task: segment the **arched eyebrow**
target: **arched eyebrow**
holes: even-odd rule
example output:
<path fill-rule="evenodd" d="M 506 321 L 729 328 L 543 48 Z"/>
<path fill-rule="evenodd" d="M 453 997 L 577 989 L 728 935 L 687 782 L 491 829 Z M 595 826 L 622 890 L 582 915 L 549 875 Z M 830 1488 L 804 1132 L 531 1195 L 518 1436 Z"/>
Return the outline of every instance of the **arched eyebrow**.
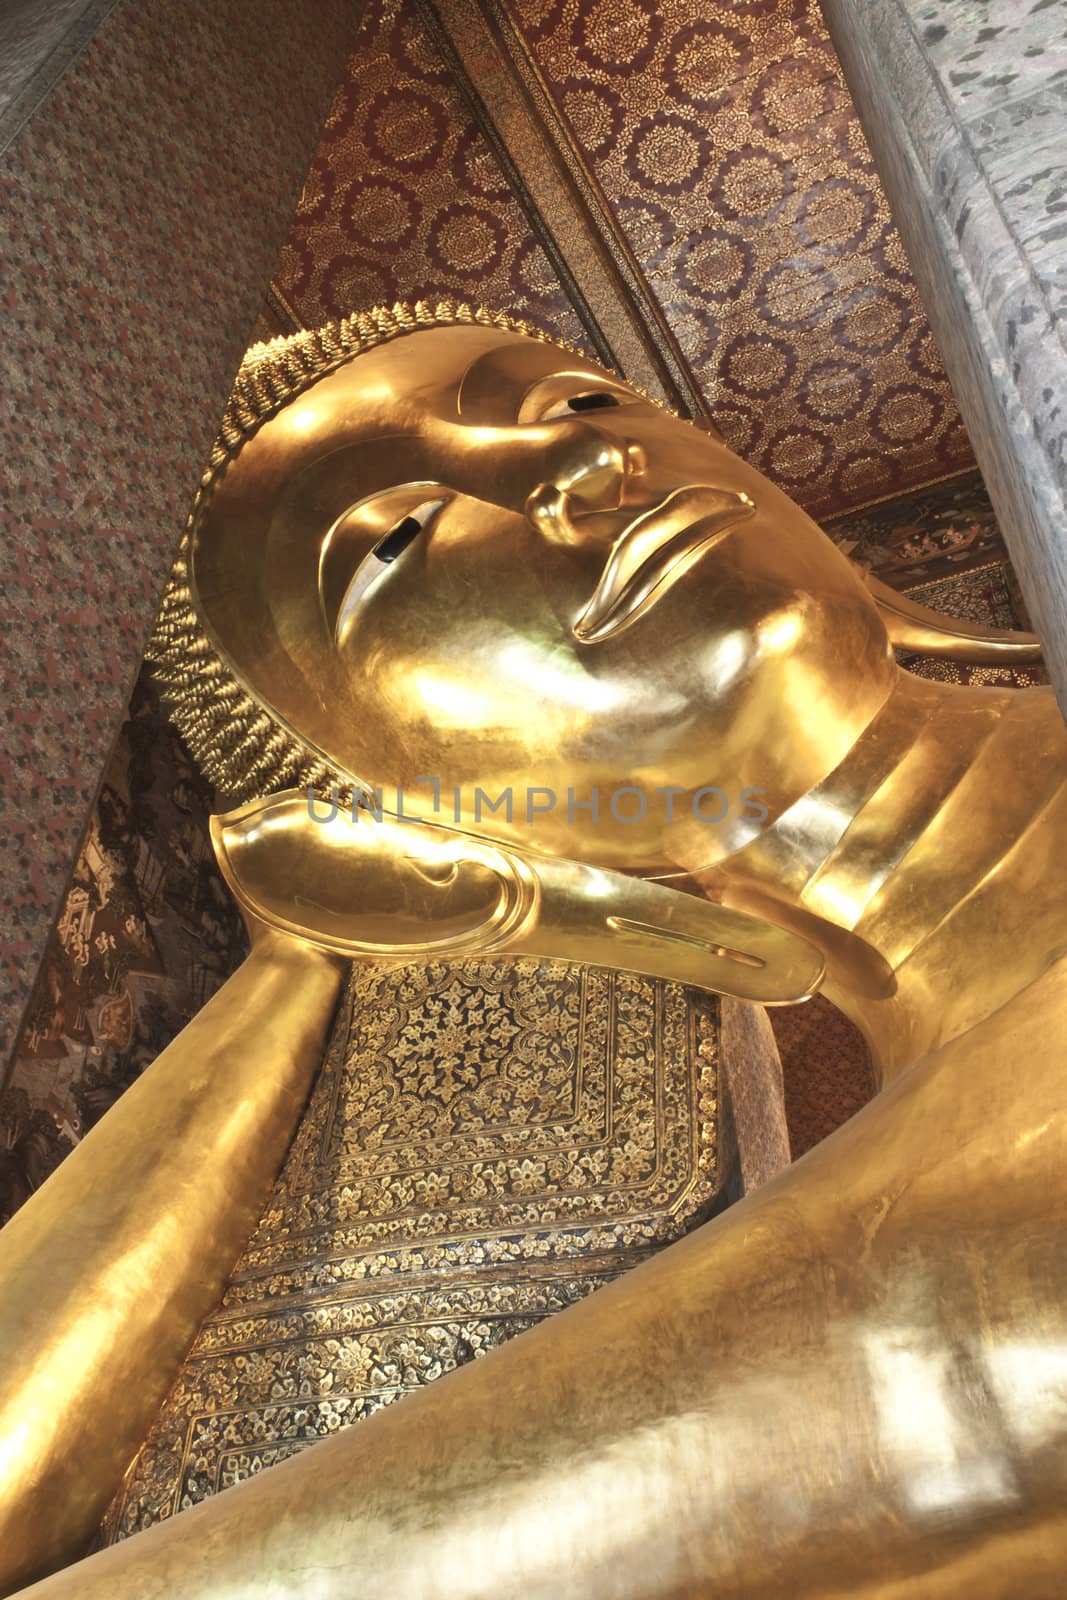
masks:
<path fill-rule="evenodd" d="M 624 380 L 565 350 L 527 338 L 513 338 L 478 355 L 470 364 L 459 383 L 456 402 L 460 421 L 468 425 L 507 426 L 516 423 L 524 397 L 536 383 L 566 374 L 572 374 L 582 388 L 592 390 L 608 387 L 626 391 Z"/>

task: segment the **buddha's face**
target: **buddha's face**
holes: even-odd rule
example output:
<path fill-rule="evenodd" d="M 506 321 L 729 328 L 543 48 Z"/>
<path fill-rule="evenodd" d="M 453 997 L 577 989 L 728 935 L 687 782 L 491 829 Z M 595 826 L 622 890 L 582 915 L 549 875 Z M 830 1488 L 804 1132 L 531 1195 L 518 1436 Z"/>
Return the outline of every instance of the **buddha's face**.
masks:
<path fill-rule="evenodd" d="M 787 497 L 710 435 L 660 409 L 589 361 L 517 333 L 460 325 L 425 329 L 366 352 L 315 384 L 251 437 L 214 492 L 193 553 L 193 582 L 210 628 L 259 698 L 336 763 L 383 792 L 387 809 L 403 789 L 404 810 L 562 855 L 647 873 L 712 864 L 757 832 L 761 806 L 772 818 L 834 768 L 887 697 L 895 668 L 878 611 L 845 558 Z M 691 796 L 713 784 L 727 797 L 699 801 Z"/>

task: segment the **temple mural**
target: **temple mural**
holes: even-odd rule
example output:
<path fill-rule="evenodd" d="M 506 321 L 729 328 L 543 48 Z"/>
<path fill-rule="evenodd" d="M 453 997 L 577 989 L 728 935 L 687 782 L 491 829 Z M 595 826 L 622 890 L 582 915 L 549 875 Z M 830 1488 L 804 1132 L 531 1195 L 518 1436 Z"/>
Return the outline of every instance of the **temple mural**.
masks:
<path fill-rule="evenodd" d="M 213 795 L 160 709 L 157 693 L 145 674 L 138 680 L 37 984 L 13 1068 L 0 1093 L 0 1218 L 13 1213 L 235 969 L 247 948 L 242 922 L 215 864 L 207 831 Z"/>

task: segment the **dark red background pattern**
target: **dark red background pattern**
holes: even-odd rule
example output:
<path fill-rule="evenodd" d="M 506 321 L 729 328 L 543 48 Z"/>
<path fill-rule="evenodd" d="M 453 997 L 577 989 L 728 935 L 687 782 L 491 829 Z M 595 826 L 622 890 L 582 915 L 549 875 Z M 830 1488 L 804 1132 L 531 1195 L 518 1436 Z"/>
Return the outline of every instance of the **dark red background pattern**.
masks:
<path fill-rule="evenodd" d="M 386 0 L 369 8 L 346 79 L 335 100 L 275 277 L 275 288 L 302 325 L 311 327 L 377 303 L 419 299 L 450 298 L 507 310 L 559 336 L 581 342 L 581 326 L 457 87 L 440 61 L 411 0 Z"/>
<path fill-rule="evenodd" d="M 973 459 L 882 191 L 815 0 L 663 0 L 515 0 L 513 16 L 566 121 L 584 152 L 729 442 L 816 515 L 826 516 L 949 475 Z M 275 281 L 284 301 L 307 327 L 375 302 L 446 296 L 515 312 L 551 332 L 581 341 L 578 320 L 459 91 L 442 65 L 413 0 L 372 0 L 348 74 L 330 115 Z"/>
<path fill-rule="evenodd" d="M 970 451 L 850 96 L 814 0 L 515 0 L 515 14 L 555 98 L 574 129 L 729 442 L 816 514 L 829 514 L 950 473 L 970 463 Z"/>

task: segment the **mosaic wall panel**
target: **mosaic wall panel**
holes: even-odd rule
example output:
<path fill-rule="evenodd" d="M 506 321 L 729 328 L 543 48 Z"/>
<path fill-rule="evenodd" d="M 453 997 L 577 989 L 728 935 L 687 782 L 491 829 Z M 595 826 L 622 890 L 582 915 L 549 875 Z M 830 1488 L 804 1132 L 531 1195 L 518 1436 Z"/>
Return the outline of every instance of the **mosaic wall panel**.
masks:
<path fill-rule="evenodd" d="M 240 961 L 247 945 L 240 917 L 215 865 L 206 828 L 213 795 L 161 712 L 151 686 L 141 678 L 116 745 L 30 1005 L 20 1045 L 0 1097 L 0 1222 L 6 1220 L 197 1011 Z"/>
<path fill-rule="evenodd" d="M 106 1520 L 104 1542 L 113 1542 L 202 1499 L 474 1358 L 606 1282 L 703 1218 L 717 1191 L 718 1003 L 673 985 L 548 962 L 354 970 L 318 1084 L 278 1183 L 218 1311 L 206 1322 L 162 1411 Z"/>
<path fill-rule="evenodd" d="M 371 0 L 345 82 L 334 102 L 291 230 L 275 272 L 274 288 L 300 325 L 309 327 L 377 303 L 444 297 L 510 311 L 559 336 L 581 343 L 580 325 L 458 89 L 436 53 L 413 0 Z"/>
<path fill-rule="evenodd" d="M 0 436 L 8 475 L 0 506 L 0 1058 L 6 1066 L 125 704 L 170 562 L 354 27 L 355 18 L 344 0 L 321 0 L 312 8 L 270 0 L 122 0 L 0 158 L 0 270 L 4 316 L 0 355 Z"/>
<path fill-rule="evenodd" d="M 819 516 L 951 473 L 971 460 L 970 450 L 816 0 L 531 0 L 516 0 L 510 11 L 633 248 L 728 441 Z"/>
<path fill-rule="evenodd" d="M 970 567 L 996 563 L 1002 567 L 1012 589 L 1013 620 L 1003 625 L 1028 628 L 1021 595 L 1015 584 L 1007 549 L 980 473 L 973 471 L 827 522 L 826 531 L 845 552 L 895 587 L 906 589 L 915 584 L 953 576 Z"/>

